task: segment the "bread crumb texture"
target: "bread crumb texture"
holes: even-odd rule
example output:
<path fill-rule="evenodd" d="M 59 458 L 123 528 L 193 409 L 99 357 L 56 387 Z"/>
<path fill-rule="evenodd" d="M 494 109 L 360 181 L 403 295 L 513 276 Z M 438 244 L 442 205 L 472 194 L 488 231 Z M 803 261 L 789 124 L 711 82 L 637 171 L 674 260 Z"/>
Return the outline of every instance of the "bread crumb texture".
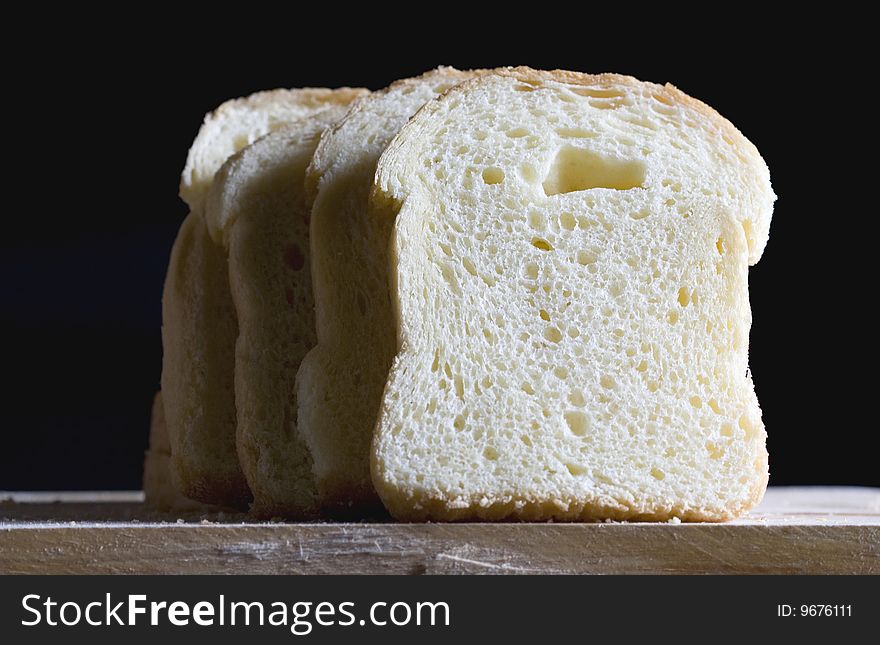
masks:
<path fill-rule="evenodd" d="M 710 108 L 675 89 L 614 75 L 594 76 L 519 68 L 465 82 L 424 107 L 396 136 L 379 161 L 372 203 L 373 215 L 394 222 L 390 251 L 399 347 L 382 400 L 371 463 L 374 484 L 391 513 L 402 519 L 578 519 L 725 520 L 741 515 L 760 500 L 768 478 L 765 432 L 748 367 L 749 308 L 747 274 L 766 244 L 774 199 L 767 167 L 752 143 Z"/>

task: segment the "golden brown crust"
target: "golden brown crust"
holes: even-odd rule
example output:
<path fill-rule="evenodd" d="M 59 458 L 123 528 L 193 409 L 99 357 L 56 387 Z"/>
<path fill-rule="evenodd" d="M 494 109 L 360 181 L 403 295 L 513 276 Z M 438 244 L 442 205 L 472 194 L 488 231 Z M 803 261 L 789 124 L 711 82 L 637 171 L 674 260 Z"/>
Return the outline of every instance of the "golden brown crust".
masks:
<path fill-rule="evenodd" d="M 676 103 L 693 110 L 705 117 L 718 129 L 741 140 L 741 144 L 750 148 L 750 152 L 758 154 L 755 148 L 734 125 L 705 103 L 686 94 L 671 84 L 661 85 L 636 79 L 630 76 L 611 73 L 591 74 L 565 70 L 538 70 L 527 67 L 513 67 L 499 68 L 492 70 L 478 70 L 481 75 L 490 74 L 512 77 L 524 82 L 533 84 L 551 81 L 572 85 L 594 86 L 599 85 L 623 85 L 639 89 L 649 87 L 669 102 Z M 458 93 L 465 94 L 475 85 L 480 83 L 480 78 L 464 78 L 462 83 L 448 90 L 444 97 L 451 98 Z M 413 118 L 411 124 L 421 113 L 428 114 L 441 108 L 439 101 L 427 103 Z"/>
<path fill-rule="evenodd" d="M 448 499 L 416 493 L 402 495 L 400 490 L 379 488 L 380 496 L 387 509 L 396 520 L 412 522 L 437 521 L 461 522 L 466 521 L 545 521 L 549 519 L 568 522 L 609 520 L 618 521 L 640 521 L 663 522 L 677 519 L 686 522 L 724 522 L 742 517 L 758 504 L 763 497 L 764 486 L 756 485 L 749 497 L 740 504 L 728 507 L 706 508 L 685 507 L 668 500 L 647 500 L 641 505 L 611 504 L 599 498 L 575 498 L 552 500 L 535 500 L 514 496 L 500 500 L 486 496 L 452 502 Z"/>

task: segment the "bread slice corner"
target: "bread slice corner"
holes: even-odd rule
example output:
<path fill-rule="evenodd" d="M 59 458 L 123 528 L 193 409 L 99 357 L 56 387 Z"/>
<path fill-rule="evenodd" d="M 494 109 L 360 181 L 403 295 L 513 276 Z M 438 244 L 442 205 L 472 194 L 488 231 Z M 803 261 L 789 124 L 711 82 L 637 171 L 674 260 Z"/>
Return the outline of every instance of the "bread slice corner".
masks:
<path fill-rule="evenodd" d="M 278 89 L 258 92 L 248 96 L 227 101 L 205 116 L 201 127 L 189 151 L 180 182 L 180 196 L 192 209 L 200 204 L 210 188 L 215 174 L 229 157 L 268 133 L 284 128 L 287 124 L 306 118 L 333 105 L 346 105 L 369 92 L 365 89 L 344 87 L 339 89 L 318 88 Z"/>

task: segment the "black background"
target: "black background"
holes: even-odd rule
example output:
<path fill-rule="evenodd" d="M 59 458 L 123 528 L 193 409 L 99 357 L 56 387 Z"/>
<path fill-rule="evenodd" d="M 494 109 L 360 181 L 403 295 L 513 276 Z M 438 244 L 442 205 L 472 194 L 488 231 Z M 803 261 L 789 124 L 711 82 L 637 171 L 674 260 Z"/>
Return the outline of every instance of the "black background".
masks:
<path fill-rule="evenodd" d="M 137 12 L 63 13 L 6 22 L 5 90 L 4 205 L 0 244 L 0 338 L 3 344 L 2 439 L 0 446 L 0 489 L 138 489 L 152 396 L 158 388 L 161 362 L 160 297 L 169 249 L 186 209 L 177 196 L 179 173 L 204 114 L 228 98 L 276 87 L 353 85 L 374 89 L 445 63 L 462 68 L 525 64 L 535 67 L 628 73 L 649 81 L 670 82 L 715 107 L 755 143 L 768 163 L 778 198 L 766 254 L 750 274 L 752 310 L 751 365 L 768 432 L 772 484 L 880 484 L 876 462 L 875 334 L 871 309 L 876 289 L 873 185 L 860 160 L 876 143 L 876 133 L 860 118 L 872 111 L 852 43 L 859 38 L 822 15 L 809 23 L 768 26 L 760 16 L 743 15 L 742 25 L 705 16 L 703 26 L 654 16 L 601 17 L 559 4 L 548 17 L 516 17 L 513 5 L 490 22 L 444 7 L 423 6 L 406 25 L 389 15 L 357 16 L 335 4 L 313 15 L 268 13 L 243 5 L 210 23 Z"/>

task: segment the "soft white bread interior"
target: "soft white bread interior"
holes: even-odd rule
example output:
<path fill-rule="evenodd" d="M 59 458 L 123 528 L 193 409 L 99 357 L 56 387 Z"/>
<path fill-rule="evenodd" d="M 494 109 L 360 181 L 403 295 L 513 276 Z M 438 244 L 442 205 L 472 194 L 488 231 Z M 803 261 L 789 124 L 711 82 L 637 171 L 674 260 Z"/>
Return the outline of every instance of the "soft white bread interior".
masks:
<path fill-rule="evenodd" d="M 747 364 L 750 321 L 747 267 L 758 260 L 766 244 L 774 198 L 767 168 L 755 147 L 716 111 L 674 89 L 619 76 L 535 71 L 522 68 L 465 82 L 423 108 L 393 140 L 379 162 L 373 204 L 376 217 L 396 218 L 391 257 L 400 344 L 383 398 L 372 454 L 373 483 L 392 514 L 401 519 L 643 519 L 724 520 L 741 514 L 759 502 L 768 480 L 765 432 Z"/>
<path fill-rule="evenodd" d="M 311 456 L 297 428 L 295 378 L 302 358 L 315 342 L 314 308 L 309 257 L 309 213 L 304 190 L 305 171 L 323 130 L 344 115 L 345 106 L 335 106 L 258 140 L 224 163 L 206 200 L 206 218 L 214 224 L 228 250 L 230 282 L 239 325 L 235 356 L 235 397 L 237 412 L 237 445 L 240 462 L 254 496 L 252 512 L 256 517 L 309 517 L 319 510 Z"/>
<path fill-rule="evenodd" d="M 162 387 L 175 479 L 183 494 L 203 502 L 241 508 L 248 504 L 252 496 L 239 464 L 235 445 L 234 348 L 238 327 L 230 290 L 225 248 L 210 237 L 204 210 L 204 194 L 210 187 L 215 173 L 228 156 L 268 132 L 347 103 L 367 91 L 345 88 L 338 90 L 277 90 L 227 102 L 208 115 L 189 153 L 181 182 L 181 195 L 191 208 L 173 248 L 163 295 L 163 362 Z"/>
<path fill-rule="evenodd" d="M 379 157 L 392 137 L 423 104 L 473 74 L 444 67 L 416 78 L 403 80 L 358 102 L 340 123 L 323 134 L 307 173 L 307 186 L 311 202 L 311 268 L 314 287 L 318 344 L 304 358 L 297 377 L 299 428 L 312 456 L 320 505 L 327 507 L 339 506 L 357 509 L 379 503 L 369 477 L 369 450 L 383 389 L 396 347 L 395 323 L 388 290 L 388 249 L 392 220 L 367 216 L 367 203 Z"/>

